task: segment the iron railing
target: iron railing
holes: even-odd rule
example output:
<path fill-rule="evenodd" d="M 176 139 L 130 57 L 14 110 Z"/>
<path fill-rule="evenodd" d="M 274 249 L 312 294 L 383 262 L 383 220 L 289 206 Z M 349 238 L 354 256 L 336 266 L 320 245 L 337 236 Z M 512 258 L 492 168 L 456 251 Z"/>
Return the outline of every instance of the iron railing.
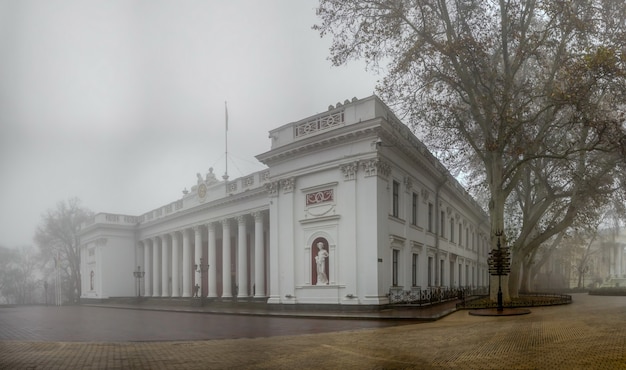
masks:
<path fill-rule="evenodd" d="M 570 295 L 551 293 L 521 293 L 519 296 L 520 300 L 514 300 L 503 303 L 503 307 L 508 308 L 526 307 L 547 306 L 566 304 L 572 303 L 572 296 Z M 456 309 L 470 309 L 491 308 L 495 308 L 498 306 L 496 301 L 487 301 L 488 295 L 483 295 L 464 300 L 456 305 Z"/>
<path fill-rule="evenodd" d="M 466 297 L 480 294 L 484 294 L 488 291 L 486 287 L 460 287 L 434 286 L 423 288 L 417 286 L 405 291 L 402 287 L 391 287 L 388 295 L 390 304 L 397 305 L 412 305 L 421 306 L 435 304 L 458 299 L 463 299 Z"/>

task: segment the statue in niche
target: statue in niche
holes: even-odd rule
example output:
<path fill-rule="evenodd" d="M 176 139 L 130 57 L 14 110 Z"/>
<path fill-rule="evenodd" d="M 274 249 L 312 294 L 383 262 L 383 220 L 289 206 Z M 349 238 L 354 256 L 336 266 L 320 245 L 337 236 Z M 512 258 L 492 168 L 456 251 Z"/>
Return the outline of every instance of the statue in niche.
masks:
<path fill-rule="evenodd" d="M 213 168 L 211 167 L 210 166 L 209 171 L 206 176 L 206 184 L 209 185 L 216 183 L 218 181 L 215 174 L 213 172 Z"/>
<path fill-rule="evenodd" d="M 325 267 L 325 261 L 329 256 L 328 252 L 324 247 L 324 242 L 318 242 L 317 244 L 318 252 L 315 258 L 316 263 L 317 275 L 317 281 L 316 285 L 328 285 L 328 278 Z"/>

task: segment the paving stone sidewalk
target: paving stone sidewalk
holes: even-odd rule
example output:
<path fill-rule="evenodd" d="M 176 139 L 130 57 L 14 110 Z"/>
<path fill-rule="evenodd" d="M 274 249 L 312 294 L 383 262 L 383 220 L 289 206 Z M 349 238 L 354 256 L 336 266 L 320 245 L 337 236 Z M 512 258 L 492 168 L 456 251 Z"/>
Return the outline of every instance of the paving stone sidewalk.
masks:
<path fill-rule="evenodd" d="M 530 315 L 506 317 L 488 317 L 472 316 L 466 311 L 458 311 L 434 322 L 374 329 L 263 338 L 198 341 L 124 342 L 105 343 L 97 342 L 78 343 L 27 341 L 0 341 L 0 369 L 270 369 L 532 369 L 626 369 L 626 297 L 603 297 L 575 294 L 572 305 L 533 308 Z"/>

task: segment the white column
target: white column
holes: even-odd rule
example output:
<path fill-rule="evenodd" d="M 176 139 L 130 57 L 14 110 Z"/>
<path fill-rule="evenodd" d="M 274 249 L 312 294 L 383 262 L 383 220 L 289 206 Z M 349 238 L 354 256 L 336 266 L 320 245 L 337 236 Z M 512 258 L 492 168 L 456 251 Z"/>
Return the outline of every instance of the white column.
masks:
<path fill-rule="evenodd" d="M 209 264 L 208 291 L 208 297 L 217 297 L 217 276 L 216 253 L 216 232 L 214 223 L 207 224 L 208 236 L 208 259 L 207 263 Z"/>
<path fill-rule="evenodd" d="M 167 235 L 162 235 L 161 238 L 162 243 L 161 250 L 161 258 L 162 262 L 161 267 L 161 283 L 162 297 L 169 297 L 170 295 L 169 283 L 170 271 L 170 255 L 171 257 L 170 249 L 170 245 L 169 240 Z"/>
<path fill-rule="evenodd" d="M 223 287 L 222 298 L 227 298 L 232 297 L 232 288 L 231 267 L 231 263 L 230 226 L 230 222 L 229 218 L 221 221 L 223 230 L 222 251 L 222 262 Z"/>
<path fill-rule="evenodd" d="M 152 272 L 153 282 L 153 286 L 152 297 L 160 297 L 160 245 L 159 243 L 160 241 L 158 237 L 153 237 L 152 257 L 153 267 Z"/>
<path fill-rule="evenodd" d="M 237 217 L 238 223 L 238 262 L 237 266 L 238 278 L 238 297 L 248 297 L 248 288 L 247 251 L 247 243 L 246 236 L 247 232 L 246 225 L 246 216 L 242 215 Z"/>
<path fill-rule="evenodd" d="M 202 235 L 201 230 L 202 232 L 201 226 L 194 226 L 193 229 L 195 234 L 194 249 L 194 263 L 199 267 L 201 263 L 200 260 L 202 256 Z M 198 267 L 195 270 L 195 282 L 198 286 L 202 287 L 201 271 Z M 201 287 L 197 295 L 202 296 L 202 290 Z M 193 265 L 192 268 L 193 270 Z"/>
<path fill-rule="evenodd" d="M 182 279 L 183 285 L 183 297 L 191 297 L 192 294 L 191 285 L 191 248 L 189 237 L 189 233 L 187 229 L 182 231 L 183 237 L 183 264 L 182 262 L 183 270 L 183 275 Z"/>
<path fill-rule="evenodd" d="M 610 247 L 609 252 L 610 250 L 609 259 L 609 276 L 612 277 L 616 277 L 616 270 L 615 268 L 616 262 L 617 246 L 613 245 L 615 246 Z"/>
<path fill-rule="evenodd" d="M 265 266 L 264 262 L 265 256 L 263 232 L 263 214 L 260 212 L 255 212 L 253 215 L 255 222 L 255 242 L 254 246 L 255 252 L 255 297 L 266 297 L 265 286 Z"/>
<path fill-rule="evenodd" d="M 179 255 L 179 247 L 180 249 L 179 240 L 179 236 L 178 232 L 171 233 L 172 243 L 171 249 L 172 263 L 172 297 L 180 297 L 180 291 L 179 289 L 180 281 L 179 279 L 180 275 L 179 264 L 180 266 Z"/>
<path fill-rule="evenodd" d="M 151 284 L 152 280 L 151 275 L 151 254 L 152 250 L 151 245 L 151 240 L 147 239 L 143 241 L 144 249 L 144 269 L 145 273 L 144 278 L 144 289 L 143 296 L 150 296 L 152 291 L 151 290 Z"/>

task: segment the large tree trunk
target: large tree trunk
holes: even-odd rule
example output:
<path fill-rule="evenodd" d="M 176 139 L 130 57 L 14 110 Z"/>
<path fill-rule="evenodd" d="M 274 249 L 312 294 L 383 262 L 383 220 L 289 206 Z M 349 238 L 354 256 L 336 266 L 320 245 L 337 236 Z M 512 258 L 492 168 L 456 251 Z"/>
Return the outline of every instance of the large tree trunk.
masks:
<path fill-rule="evenodd" d="M 491 200 L 489 205 L 491 220 L 491 250 L 497 249 L 498 239 L 502 247 L 506 246 L 506 236 L 504 233 L 504 221 L 505 195 L 500 181 L 502 177 L 502 168 L 501 157 L 493 161 L 494 162 L 491 168 L 490 180 L 491 188 Z M 498 293 L 500 286 L 502 291 L 502 297 L 504 302 L 510 302 L 509 285 L 509 276 L 502 276 L 500 281 L 500 276 L 490 276 L 490 299 L 497 302 Z M 496 235 L 502 233 L 501 237 Z"/>
<path fill-rule="evenodd" d="M 516 253 L 515 252 L 511 259 L 511 272 L 509 276 L 509 282 L 508 286 L 510 297 L 516 298 L 519 296 L 520 278 L 522 275 L 523 258 Z"/>
<path fill-rule="evenodd" d="M 527 259 L 525 259 L 522 264 L 522 275 L 519 288 L 519 293 L 527 293 L 531 292 L 532 270 L 532 263 Z"/>

